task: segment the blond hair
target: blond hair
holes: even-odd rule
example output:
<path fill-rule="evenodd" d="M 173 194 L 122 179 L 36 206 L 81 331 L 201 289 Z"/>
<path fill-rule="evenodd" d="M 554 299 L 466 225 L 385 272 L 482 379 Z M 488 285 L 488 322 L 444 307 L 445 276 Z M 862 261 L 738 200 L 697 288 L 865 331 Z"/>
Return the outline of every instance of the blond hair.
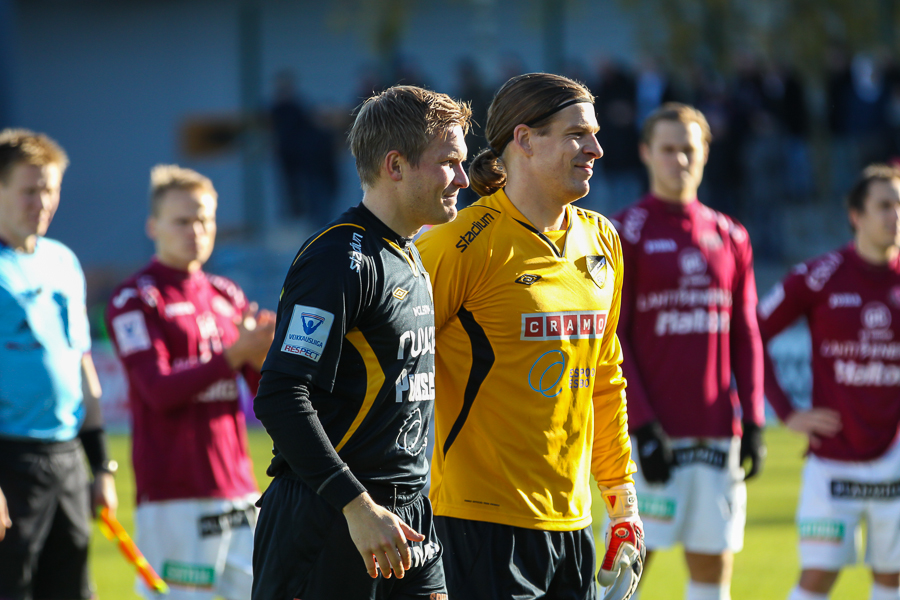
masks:
<path fill-rule="evenodd" d="M 668 102 L 655 109 L 646 119 L 643 124 L 641 134 L 641 143 L 649 146 L 657 123 L 661 121 L 668 121 L 679 122 L 684 124 L 697 123 L 701 129 L 704 143 L 709 144 L 712 140 L 711 130 L 707 120 L 701 111 L 692 106 L 676 102 Z"/>
<path fill-rule="evenodd" d="M 416 167 L 427 146 L 438 136 L 446 135 L 453 127 L 460 126 L 465 134 L 470 130 L 471 109 L 468 103 L 456 101 L 444 94 L 413 86 L 394 86 L 366 100 L 360 107 L 348 136 L 351 151 L 356 160 L 357 171 L 364 189 L 376 184 L 383 161 L 388 152 L 397 151 L 412 165 Z"/>
<path fill-rule="evenodd" d="M 151 170 L 150 181 L 150 216 L 158 216 L 161 201 L 165 194 L 172 190 L 198 191 L 209 194 L 217 200 L 217 192 L 209 178 L 191 169 L 185 168 L 172 164 L 158 164 Z"/>
<path fill-rule="evenodd" d="M 25 164 L 39 166 L 56 165 L 63 173 L 69 164 L 68 156 L 58 143 L 43 133 L 38 133 L 25 129 L 10 129 L 0 130 L 0 183 L 6 184 L 10 173 L 16 164 Z"/>

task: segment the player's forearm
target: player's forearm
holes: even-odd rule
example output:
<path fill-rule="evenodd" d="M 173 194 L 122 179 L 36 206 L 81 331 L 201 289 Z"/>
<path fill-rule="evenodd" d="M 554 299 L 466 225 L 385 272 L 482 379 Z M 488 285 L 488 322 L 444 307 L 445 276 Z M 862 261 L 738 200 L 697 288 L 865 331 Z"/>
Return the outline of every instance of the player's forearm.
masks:
<path fill-rule="evenodd" d="M 623 355 L 622 369 L 627 385 L 628 415 L 629 429 L 634 430 L 658 418 L 651 406 L 640 376 L 630 344 L 624 335 L 619 337 Z"/>
<path fill-rule="evenodd" d="M 256 416 L 263 424 L 278 450 L 291 468 L 305 483 L 335 507 L 341 509 L 349 502 L 367 490 L 358 482 L 335 450 L 323 428 L 309 399 L 309 391 L 304 381 L 275 371 L 266 371 L 262 376 L 254 405 Z"/>
<path fill-rule="evenodd" d="M 85 408 L 85 416 L 82 426 L 83 430 L 101 429 L 104 425 L 99 400 L 102 392 L 96 370 L 93 362 L 90 353 L 86 353 L 82 358 L 81 364 L 82 384 L 83 400 Z"/>
<path fill-rule="evenodd" d="M 634 482 L 632 476 L 636 469 L 631 459 L 631 444 L 628 432 L 628 418 L 624 387 L 610 385 L 608 389 L 594 395 L 594 428 L 592 444 L 591 471 L 599 485 L 610 487 Z M 620 374 L 617 380 L 622 380 Z"/>
<path fill-rule="evenodd" d="M 784 391 L 778 380 L 774 364 L 766 348 L 764 346 L 764 365 L 765 373 L 764 377 L 765 385 L 765 394 L 770 404 L 782 422 L 786 422 L 789 417 L 795 410 L 790 399 Z"/>
<path fill-rule="evenodd" d="M 732 368 L 743 413 L 743 420 L 760 426 L 764 424 L 764 353 L 754 308 L 747 307 L 747 311 L 739 312 L 740 307 L 736 306 L 732 326 L 731 348 L 732 360 Z"/>
<path fill-rule="evenodd" d="M 240 371 L 249 389 L 251 394 L 255 396 L 258 390 L 261 374 L 254 367 L 246 366 Z"/>
<path fill-rule="evenodd" d="M 216 382 L 231 377 L 235 376 L 222 354 L 215 354 L 208 362 L 177 370 L 169 370 L 166 365 L 160 365 L 158 360 L 149 359 L 136 363 L 130 360 L 126 365 L 132 384 L 136 386 L 137 390 L 145 404 L 158 411 L 168 411 L 178 409 L 195 402 L 198 395 Z"/>

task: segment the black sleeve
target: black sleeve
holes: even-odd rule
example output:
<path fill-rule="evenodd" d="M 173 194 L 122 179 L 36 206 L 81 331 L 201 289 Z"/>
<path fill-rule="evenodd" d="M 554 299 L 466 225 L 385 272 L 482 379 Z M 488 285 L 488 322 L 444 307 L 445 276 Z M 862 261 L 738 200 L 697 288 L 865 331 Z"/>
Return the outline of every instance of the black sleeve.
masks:
<path fill-rule="evenodd" d="M 354 230 L 346 227 L 339 228 L 311 244 L 298 256 L 287 275 L 279 303 L 275 336 L 262 370 L 271 370 L 294 376 L 320 389 L 332 392 L 346 333 L 355 326 L 362 310 L 363 302 L 368 301 L 371 276 L 371 271 L 365 261 L 352 268 L 347 253 L 351 246 L 347 240 Z"/>
<path fill-rule="evenodd" d="M 303 379 L 274 371 L 264 371 L 254 405 L 255 414 L 263 424 L 274 443 L 275 447 L 291 468 L 306 484 L 339 510 L 360 494 L 367 490 L 354 476 L 335 450 L 325 432 L 309 399 L 309 390 Z"/>

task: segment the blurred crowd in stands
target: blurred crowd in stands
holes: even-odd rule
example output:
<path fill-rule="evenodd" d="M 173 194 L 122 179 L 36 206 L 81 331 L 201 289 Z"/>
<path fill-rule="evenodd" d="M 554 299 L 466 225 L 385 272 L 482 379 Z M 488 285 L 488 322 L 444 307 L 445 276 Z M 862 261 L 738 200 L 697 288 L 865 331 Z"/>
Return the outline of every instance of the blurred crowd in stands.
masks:
<path fill-rule="evenodd" d="M 788 63 L 766 61 L 749 52 L 735 56 L 727 72 L 699 66 L 677 76 L 663 68 L 660 61 L 646 56 L 634 65 L 604 57 L 591 66 L 572 60 L 563 67 L 563 74 L 587 83 L 597 97 L 596 108 L 601 131 L 598 137 L 605 153 L 592 183 L 592 191 L 580 204 L 609 215 L 636 200 L 647 188 L 638 152 L 641 122 L 661 102 L 675 100 L 692 104 L 706 113 L 714 138 L 700 196 L 706 204 L 740 218 L 750 229 L 757 255 L 764 259 L 780 260 L 779 228 L 770 226 L 785 206 L 819 203 L 837 205 L 863 165 L 900 155 L 900 64 L 888 54 L 851 53 L 839 46 L 829 48 L 821 75 L 805 75 Z M 397 82 L 435 88 L 414 60 L 405 56 L 386 69 L 371 64 L 361 68 L 356 95 L 343 107 L 307 105 L 291 73 L 285 71 L 277 78 L 271 114 L 287 214 L 321 225 L 333 215 L 330 208 L 341 185 L 355 185 L 340 181 L 338 163 L 347 152 L 344 136 L 352 107 L 368 96 Z M 494 92 L 502 81 L 530 69 L 517 55 L 502 55 L 494 78 L 487 76 L 485 66 L 470 57 L 457 62 L 452 89 L 440 90 L 471 102 L 477 126 L 467 140 L 471 155 L 484 145 L 481 128 Z M 464 205 L 476 199 L 468 189 L 460 197 Z"/>

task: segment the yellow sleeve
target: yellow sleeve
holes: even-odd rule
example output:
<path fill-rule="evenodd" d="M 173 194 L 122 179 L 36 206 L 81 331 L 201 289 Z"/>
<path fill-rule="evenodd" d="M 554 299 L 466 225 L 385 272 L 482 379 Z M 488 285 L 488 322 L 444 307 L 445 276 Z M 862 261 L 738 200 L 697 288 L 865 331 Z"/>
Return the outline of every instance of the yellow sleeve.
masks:
<path fill-rule="evenodd" d="M 636 472 L 636 466 L 630 458 L 631 445 L 628 433 L 627 404 L 625 391 L 626 385 L 621 366 L 623 355 L 616 331 L 620 313 L 621 297 L 623 278 L 623 262 L 621 244 L 618 236 L 610 226 L 607 226 L 613 247 L 615 264 L 615 288 L 598 361 L 593 392 L 594 418 L 594 431 L 591 470 L 599 486 L 610 487 L 633 482 L 632 474 Z"/>
<path fill-rule="evenodd" d="M 453 223 L 437 226 L 424 233 L 416 242 L 423 264 L 430 277 L 434 291 L 435 317 L 435 333 L 439 332 L 448 321 L 455 317 L 477 284 L 490 257 L 490 250 L 483 250 L 488 244 L 471 245 L 464 251 L 460 251 L 454 243 L 458 236 L 453 227 Z"/>

